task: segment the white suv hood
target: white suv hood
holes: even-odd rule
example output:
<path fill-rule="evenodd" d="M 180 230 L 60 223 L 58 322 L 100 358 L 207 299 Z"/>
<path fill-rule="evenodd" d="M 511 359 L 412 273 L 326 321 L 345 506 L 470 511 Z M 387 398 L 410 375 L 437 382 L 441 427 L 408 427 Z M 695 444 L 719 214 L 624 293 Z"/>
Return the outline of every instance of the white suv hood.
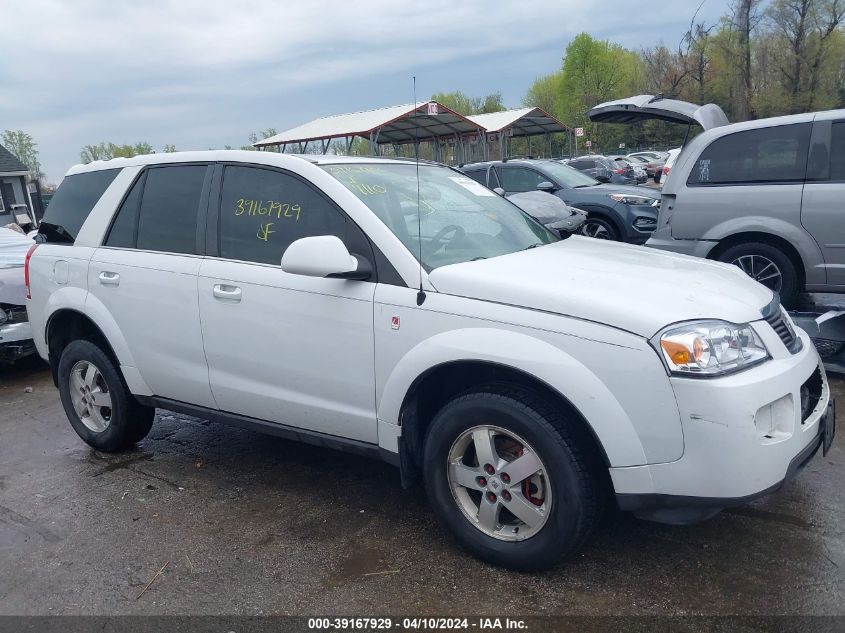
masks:
<path fill-rule="evenodd" d="M 623 244 L 576 236 L 556 243 L 500 257 L 440 267 L 431 272 L 429 279 L 438 292 L 568 315 L 616 327 L 650 338 L 666 325 L 687 320 L 708 318 L 744 323 L 761 319 L 761 309 L 773 300 L 771 291 L 751 279 L 736 267 L 711 261 Z"/>

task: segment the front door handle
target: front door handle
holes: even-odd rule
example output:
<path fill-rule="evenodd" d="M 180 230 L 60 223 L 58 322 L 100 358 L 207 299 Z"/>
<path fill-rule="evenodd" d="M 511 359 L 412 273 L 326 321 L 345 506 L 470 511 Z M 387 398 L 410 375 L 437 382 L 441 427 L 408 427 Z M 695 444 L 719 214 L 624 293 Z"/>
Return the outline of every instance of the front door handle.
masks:
<path fill-rule="evenodd" d="M 223 284 L 215 284 L 213 288 L 213 296 L 218 299 L 234 302 L 240 302 L 242 294 L 241 288 L 235 286 Z"/>
<path fill-rule="evenodd" d="M 104 271 L 99 274 L 99 280 L 102 285 L 113 286 L 118 286 L 120 282 L 120 275 L 117 273 L 106 271 Z"/>

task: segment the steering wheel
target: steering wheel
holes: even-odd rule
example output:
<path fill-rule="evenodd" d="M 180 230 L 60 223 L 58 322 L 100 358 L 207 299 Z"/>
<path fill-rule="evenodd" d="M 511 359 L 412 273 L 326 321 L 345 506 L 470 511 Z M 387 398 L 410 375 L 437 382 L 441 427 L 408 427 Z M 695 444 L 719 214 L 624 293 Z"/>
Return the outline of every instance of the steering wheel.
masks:
<path fill-rule="evenodd" d="M 433 251 L 439 250 L 447 235 L 454 232 L 454 236 L 448 241 L 451 242 L 460 239 L 467 233 L 465 231 L 461 226 L 452 224 L 454 225 L 448 225 L 437 232 L 431 239 L 431 245 L 435 247 Z"/>

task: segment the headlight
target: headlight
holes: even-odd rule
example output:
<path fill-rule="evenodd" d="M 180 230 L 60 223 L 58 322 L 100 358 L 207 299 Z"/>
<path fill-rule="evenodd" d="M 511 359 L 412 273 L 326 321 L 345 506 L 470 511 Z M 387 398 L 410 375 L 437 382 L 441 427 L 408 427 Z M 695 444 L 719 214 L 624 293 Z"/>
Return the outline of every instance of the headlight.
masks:
<path fill-rule="evenodd" d="M 657 206 L 659 201 L 657 199 L 645 196 L 616 193 L 608 195 L 614 201 L 629 205 L 640 205 Z"/>
<path fill-rule="evenodd" d="M 676 375 L 691 376 L 717 376 L 742 370 L 763 362 L 769 358 L 769 353 L 764 344 L 750 325 L 746 324 L 738 325 L 722 321 L 698 321 L 670 327 L 657 336 L 655 342 L 671 373 Z"/>

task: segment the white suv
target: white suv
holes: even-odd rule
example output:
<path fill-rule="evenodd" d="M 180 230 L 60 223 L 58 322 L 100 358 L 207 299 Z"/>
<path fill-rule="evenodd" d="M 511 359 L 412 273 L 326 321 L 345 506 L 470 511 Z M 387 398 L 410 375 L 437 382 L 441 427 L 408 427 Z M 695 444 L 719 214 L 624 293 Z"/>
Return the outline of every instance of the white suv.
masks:
<path fill-rule="evenodd" d="M 265 152 L 218 151 L 145 156 L 77 166 L 68 171 L 46 214 L 27 266 L 29 315 L 37 348 L 50 365 L 71 425 L 84 441 L 102 451 L 124 450 L 150 432 L 155 406 L 377 457 L 398 465 L 405 486 L 422 476 L 435 511 L 463 546 L 488 561 L 518 569 L 544 568 L 582 546 L 609 499 L 645 518 L 686 523 L 774 490 L 832 438 L 834 425 L 825 373 L 806 333 L 793 328 L 772 292 L 729 265 L 580 237 L 560 239 L 503 198 L 449 167 L 375 158 L 301 157 Z"/>

